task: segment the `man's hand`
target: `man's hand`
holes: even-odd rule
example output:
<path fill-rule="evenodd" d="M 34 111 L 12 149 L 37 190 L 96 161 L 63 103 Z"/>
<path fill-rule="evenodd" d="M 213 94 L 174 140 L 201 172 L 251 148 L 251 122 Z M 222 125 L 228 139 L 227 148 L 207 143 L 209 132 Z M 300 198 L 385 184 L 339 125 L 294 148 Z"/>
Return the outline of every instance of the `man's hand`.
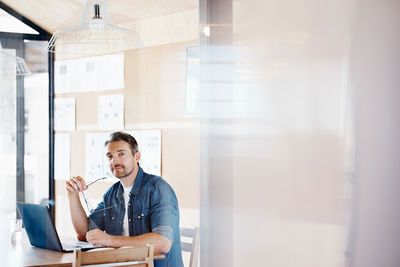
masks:
<path fill-rule="evenodd" d="M 87 189 L 86 183 L 84 179 L 83 178 L 79 176 L 75 176 L 76 177 L 72 177 L 70 180 L 66 181 L 66 187 L 68 194 L 77 194 L 82 191 Z"/>
<path fill-rule="evenodd" d="M 87 241 L 92 244 L 94 245 L 98 245 L 107 247 L 111 247 L 113 246 L 112 243 L 113 236 L 106 233 L 98 229 L 95 229 L 88 232 L 87 231 L 86 237 Z"/>

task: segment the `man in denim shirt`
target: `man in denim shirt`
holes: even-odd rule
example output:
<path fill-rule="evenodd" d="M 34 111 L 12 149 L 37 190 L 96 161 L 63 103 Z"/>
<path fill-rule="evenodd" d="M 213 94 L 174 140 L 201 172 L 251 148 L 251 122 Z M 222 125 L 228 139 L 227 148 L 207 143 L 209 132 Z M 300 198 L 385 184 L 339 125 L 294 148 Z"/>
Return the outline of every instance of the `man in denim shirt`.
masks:
<path fill-rule="evenodd" d="M 79 240 L 89 242 L 95 245 L 111 247 L 118 247 L 127 246 L 142 247 L 153 243 L 156 254 L 161 253 L 165 254 L 165 259 L 155 261 L 155 266 L 168 266 L 179 267 L 183 266 L 180 243 L 179 212 L 177 199 L 171 186 L 160 177 L 145 173 L 139 165 L 140 155 L 136 141 L 131 135 L 121 132 L 115 132 L 110 135 L 110 139 L 105 143 L 111 171 L 120 181 L 111 186 L 104 195 L 102 200 L 88 218 L 79 200 L 79 193 L 87 188 L 85 180 L 79 176 L 73 177 L 66 183 L 72 221 Z"/>

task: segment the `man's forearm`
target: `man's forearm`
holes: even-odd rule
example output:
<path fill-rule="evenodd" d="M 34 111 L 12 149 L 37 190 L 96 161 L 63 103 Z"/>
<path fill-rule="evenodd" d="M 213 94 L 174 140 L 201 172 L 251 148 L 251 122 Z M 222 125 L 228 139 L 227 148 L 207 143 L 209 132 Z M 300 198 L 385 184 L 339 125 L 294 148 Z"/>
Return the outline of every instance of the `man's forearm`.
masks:
<path fill-rule="evenodd" d="M 85 241 L 86 239 L 86 235 L 88 228 L 88 220 L 85 212 L 81 204 L 78 194 L 74 194 L 72 193 L 68 195 L 70 210 L 70 212 L 73 225 L 76 232 L 80 241 Z"/>
<path fill-rule="evenodd" d="M 133 237 L 119 236 L 115 236 L 112 240 L 112 246 L 115 247 L 129 246 L 140 247 L 146 246 L 148 244 L 153 244 L 154 246 L 155 254 L 164 253 L 168 253 L 172 245 L 172 241 L 170 240 L 158 233 L 146 233 L 148 234 L 144 234 L 137 236 Z"/>
<path fill-rule="evenodd" d="M 133 237 L 123 236 L 115 236 L 107 234 L 102 231 L 96 229 L 87 233 L 87 237 L 88 241 L 93 244 L 98 245 L 110 247 L 121 247 L 126 246 L 139 247 L 143 247 L 150 243 L 154 245 L 154 254 L 164 253 L 168 253 L 172 245 L 172 241 L 158 233 L 148 233 Z"/>

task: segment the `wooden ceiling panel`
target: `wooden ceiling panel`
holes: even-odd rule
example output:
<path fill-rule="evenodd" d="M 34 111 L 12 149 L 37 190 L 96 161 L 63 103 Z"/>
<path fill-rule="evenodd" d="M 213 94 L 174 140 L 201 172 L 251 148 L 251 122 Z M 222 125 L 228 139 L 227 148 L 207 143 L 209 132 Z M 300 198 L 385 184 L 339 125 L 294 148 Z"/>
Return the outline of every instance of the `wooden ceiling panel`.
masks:
<path fill-rule="evenodd" d="M 75 26 L 80 24 L 86 0 L 0 0 L 5 4 L 51 33 L 58 30 Z M 120 24 L 132 22 L 143 19 L 156 17 L 197 9 L 199 0 L 111 0 L 107 0 L 108 6 L 113 23 Z"/>
<path fill-rule="evenodd" d="M 82 9 L 83 7 L 79 0 L 58 1 L 56 0 L 2 0 L 2 2 L 10 7 L 22 15 L 26 17 L 37 24 L 43 28 L 47 31 L 51 33 L 66 26 L 69 27 L 70 23 L 76 24 L 80 22 L 80 18 L 83 13 Z"/>
<path fill-rule="evenodd" d="M 152 18 L 165 15 L 182 12 L 195 9 L 198 9 L 198 0 L 128 0 L 109 0 L 108 4 L 113 21 L 118 24 L 130 22 L 146 18 Z"/>

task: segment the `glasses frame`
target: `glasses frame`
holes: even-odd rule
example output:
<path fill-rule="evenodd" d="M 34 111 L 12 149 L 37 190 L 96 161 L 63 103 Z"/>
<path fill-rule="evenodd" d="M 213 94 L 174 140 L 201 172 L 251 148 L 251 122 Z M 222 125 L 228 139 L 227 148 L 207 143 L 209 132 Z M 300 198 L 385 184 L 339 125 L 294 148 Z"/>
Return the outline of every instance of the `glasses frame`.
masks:
<path fill-rule="evenodd" d="M 86 205 L 86 207 L 90 214 L 92 214 L 94 213 L 94 209 L 90 207 L 90 204 L 88 200 L 87 194 L 86 192 L 90 185 L 91 185 L 97 182 L 98 181 L 106 179 L 108 177 L 101 177 L 103 178 L 99 178 L 90 183 L 86 185 L 86 189 L 83 191 L 81 191 L 84 201 Z M 112 208 L 116 206 L 117 204 L 110 206 L 95 212 L 105 211 L 104 210 Z"/>

